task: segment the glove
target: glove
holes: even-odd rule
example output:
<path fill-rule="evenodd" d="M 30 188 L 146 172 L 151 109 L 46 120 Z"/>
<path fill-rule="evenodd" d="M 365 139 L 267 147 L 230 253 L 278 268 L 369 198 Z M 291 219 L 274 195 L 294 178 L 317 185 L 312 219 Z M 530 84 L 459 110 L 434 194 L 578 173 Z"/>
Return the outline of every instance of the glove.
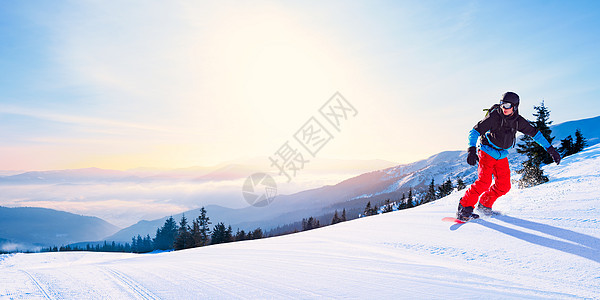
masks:
<path fill-rule="evenodd" d="M 479 159 L 477 155 L 476 147 L 474 146 L 472 146 L 468 148 L 468 152 L 467 163 L 472 166 L 473 166 L 477 163 Z"/>
<path fill-rule="evenodd" d="M 561 160 L 561 156 L 560 155 L 557 151 L 553 146 L 549 146 L 551 147 L 547 148 L 547 151 L 550 155 L 554 161 L 557 165 L 559 164 Z"/>

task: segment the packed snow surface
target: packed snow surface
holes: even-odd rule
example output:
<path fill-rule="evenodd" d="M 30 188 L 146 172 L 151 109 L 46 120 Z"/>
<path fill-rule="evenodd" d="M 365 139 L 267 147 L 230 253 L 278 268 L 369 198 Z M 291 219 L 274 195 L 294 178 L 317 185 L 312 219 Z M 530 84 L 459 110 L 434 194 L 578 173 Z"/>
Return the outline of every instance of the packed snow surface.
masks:
<path fill-rule="evenodd" d="M 521 190 L 515 188 L 493 206 L 502 215 L 477 220 L 461 225 L 440 221 L 444 217 L 453 216 L 462 191 L 417 208 L 364 218 L 314 230 L 286 236 L 226 244 L 166 253 L 138 254 L 74 252 L 6 255 L 0 256 L 0 298 L 19 299 L 113 299 L 140 298 L 144 299 L 239 298 L 357 298 L 380 299 L 409 298 L 480 298 L 503 299 L 541 298 L 558 299 L 581 298 L 600 298 L 600 144 L 567 158 L 559 165 L 546 166 L 544 170 L 551 182 L 535 187 Z"/>

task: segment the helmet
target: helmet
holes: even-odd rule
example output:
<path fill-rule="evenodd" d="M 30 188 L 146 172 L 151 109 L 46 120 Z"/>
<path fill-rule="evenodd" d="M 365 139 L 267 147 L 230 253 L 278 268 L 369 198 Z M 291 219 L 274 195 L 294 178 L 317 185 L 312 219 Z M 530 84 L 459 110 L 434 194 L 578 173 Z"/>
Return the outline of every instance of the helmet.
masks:
<path fill-rule="evenodd" d="M 507 92 L 503 94 L 501 101 L 501 103 L 506 103 L 504 102 L 510 103 L 515 107 L 515 111 L 518 107 L 520 102 L 519 96 L 516 93 L 512 92 Z"/>

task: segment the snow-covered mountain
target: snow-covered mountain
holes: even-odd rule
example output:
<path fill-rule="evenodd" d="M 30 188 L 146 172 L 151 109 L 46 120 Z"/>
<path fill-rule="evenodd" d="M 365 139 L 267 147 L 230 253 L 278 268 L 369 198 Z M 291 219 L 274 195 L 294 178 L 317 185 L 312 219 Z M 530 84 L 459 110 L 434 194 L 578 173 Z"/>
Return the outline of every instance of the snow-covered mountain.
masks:
<path fill-rule="evenodd" d="M 215 205 L 211 205 L 207 207 L 208 214 L 214 224 L 221 222 L 232 225 L 234 229 L 250 230 L 259 227 L 266 230 L 282 225 L 299 221 L 305 218 L 331 213 L 332 206 L 339 205 L 341 209 L 346 208 L 347 210 L 358 207 L 364 207 L 363 201 L 351 201 L 360 198 L 365 201 L 372 200 L 375 196 L 395 199 L 400 198 L 402 192 L 407 192 L 409 188 L 422 188 L 429 183 L 432 177 L 436 178 L 436 182 L 459 176 L 468 180 L 473 179 L 476 169 L 466 164 L 466 151 L 450 151 L 440 153 L 422 161 L 367 173 L 345 180 L 337 184 L 304 191 L 289 195 L 279 195 L 273 203 L 266 207 L 249 207 L 238 209 L 231 209 Z M 144 220 L 124 229 L 112 236 L 105 238 L 108 240 L 127 241 L 137 234 L 144 236 L 148 234 L 153 235 L 169 216 L 165 216 L 161 218 L 149 221 Z M 195 219 L 199 214 L 198 208 L 184 212 L 188 219 Z M 175 220 L 180 220 L 182 213 L 174 215 Z"/>
<path fill-rule="evenodd" d="M 415 162 L 366 173 L 343 181 L 337 184 L 304 191 L 289 195 L 281 195 L 269 206 L 265 208 L 250 207 L 241 209 L 232 209 L 221 207 L 216 205 L 208 207 L 209 216 L 216 222 L 231 224 L 234 229 L 239 228 L 247 230 L 259 227 L 268 230 L 274 227 L 298 221 L 309 216 L 318 216 L 331 213 L 334 209 L 359 210 L 369 201 L 376 203 L 389 199 L 394 200 L 398 199 L 411 188 L 415 190 L 424 190 L 433 178 L 436 184 L 440 184 L 449 179 L 456 185 L 456 179 L 460 178 L 468 184 L 476 179 L 477 167 L 466 164 L 466 151 L 444 151 L 426 159 Z M 552 127 L 557 132 L 555 141 L 559 141 L 579 128 L 590 141 L 599 140 L 600 134 L 595 128 L 600 128 L 600 117 L 558 124 Z M 162 226 L 168 215 L 151 221 L 141 221 L 106 239 L 110 240 L 127 241 L 133 236 L 139 234 L 144 235 L 148 234 L 153 235 L 158 227 Z M 517 154 L 513 147 L 509 156 L 510 168 L 514 171 L 520 169 L 524 156 Z M 184 213 L 189 218 L 196 218 L 198 214 L 198 208 Z M 182 214 L 176 214 L 175 218 L 180 219 Z"/>
<path fill-rule="evenodd" d="M 457 178 L 462 178 L 463 181 L 470 183 L 474 181 L 477 176 L 476 172 L 478 168 L 469 166 L 466 162 L 467 151 L 446 151 L 432 156 L 427 159 L 378 171 L 373 172 L 373 176 L 379 177 L 380 182 L 392 183 L 382 189 L 376 190 L 371 193 L 366 193 L 355 198 L 373 198 L 376 200 L 381 200 L 387 198 L 398 198 L 399 192 L 404 192 L 410 187 L 422 188 L 430 183 L 433 178 L 436 184 L 440 184 L 449 179 L 455 184 Z M 600 142 L 600 116 L 597 117 L 567 122 L 551 126 L 551 128 L 555 137 L 554 142 L 556 146 L 560 145 L 560 140 L 570 135 L 574 137 L 575 130 L 580 129 L 583 135 L 588 141 L 589 146 Z M 525 158 L 521 155 L 516 154 L 515 148 L 510 150 L 509 161 L 511 170 L 517 170 L 521 168 L 521 164 Z"/>
<path fill-rule="evenodd" d="M 206 205 L 213 224 L 223 222 L 235 228 L 250 230 L 259 227 L 265 230 L 301 220 L 311 216 L 316 217 L 332 213 L 334 209 L 361 210 L 368 201 L 376 203 L 388 199 L 394 200 L 399 198 L 411 188 L 422 189 L 433 179 L 439 184 L 450 178 L 455 185 L 457 177 L 468 183 L 472 182 L 476 175 L 476 168 L 466 164 L 466 151 L 445 151 L 420 161 L 362 174 L 335 184 L 307 190 L 289 195 L 279 195 L 271 205 L 263 208 L 250 207 L 238 209 L 227 208 L 219 205 Z M 152 199 L 152 193 L 162 192 L 167 202 L 161 207 L 167 207 L 178 201 L 178 197 L 185 197 L 190 204 L 195 203 L 202 196 L 188 193 L 189 186 L 175 185 L 164 191 L 151 183 L 155 180 L 191 180 L 202 178 L 209 180 L 220 178 L 239 177 L 241 169 L 248 170 L 244 165 L 230 164 L 211 172 L 204 168 L 193 168 L 162 171 L 153 170 L 115 171 L 92 168 L 88 169 L 40 172 L 32 172 L 3 178 L 2 191 L 11 192 L 11 187 L 7 181 L 12 182 L 23 180 L 30 183 L 49 182 L 58 182 L 62 189 L 75 189 L 64 185 L 69 182 L 109 182 L 110 186 L 100 185 L 102 189 L 125 189 L 126 196 L 112 192 L 107 195 L 111 199 L 122 199 L 128 203 L 128 209 L 141 213 L 140 206 L 146 207 L 159 205 L 159 201 L 152 200 L 147 204 L 133 205 L 134 201 L 127 198 L 133 195 Z M 198 208 L 203 205 L 197 204 L 195 208 L 190 210 L 180 209 L 174 213 L 168 212 L 138 222 L 109 237 L 105 236 L 100 238 L 126 242 L 138 234 L 152 236 L 168 216 L 172 215 L 179 221 L 183 210 L 189 220 L 198 216 Z M 589 141 L 599 140 L 600 134 L 593 128 L 600 128 L 600 117 L 559 124 L 553 127 L 558 140 L 580 128 Z M 74 195 L 60 197 L 58 193 L 53 197 L 59 201 L 85 194 L 86 190 L 93 190 L 95 186 L 81 185 Z M 370 162 L 375 166 L 390 164 L 384 161 L 349 161 L 348 166 L 366 168 Z M 116 186 L 110 182 L 121 180 L 130 181 L 150 180 L 149 184 L 122 185 Z M 522 157 L 513 153 L 510 157 L 511 170 L 519 169 Z M 40 202 L 48 203 L 48 189 L 58 188 L 45 186 L 38 189 L 37 196 L 46 195 Z M 77 200 L 77 201 L 93 201 L 98 208 L 103 194 L 97 192 L 94 198 Z M 121 213 L 126 215 L 127 211 L 115 211 L 112 205 L 107 205 L 104 209 L 110 214 Z M 340 161 L 326 161 L 321 166 L 340 165 Z M 240 198 L 239 185 L 235 185 L 234 195 Z M 172 189 L 180 190 L 175 193 Z"/>
<path fill-rule="evenodd" d="M 566 122 L 554 125 L 550 127 L 555 137 L 554 144 L 560 145 L 560 140 L 565 138 L 570 135 L 575 138 L 574 134 L 577 129 L 581 130 L 582 134 L 588 141 L 589 145 L 594 145 L 600 142 L 600 116 L 590 118 Z"/>
<path fill-rule="evenodd" d="M 442 217 L 453 216 L 461 193 L 456 193 L 434 202 L 411 209 L 350 221 L 310 231 L 279 237 L 210 246 L 174 252 L 138 255 L 133 254 L 68 252 L 56 253 L 0 255 L 0 298 L 100 298 L 120 299 L 131 298 L 170 299 L 193 298 L 415 298 L 556 299 L 599 298 L 600 294 L 600 197 L 600 144 L 564 159 L 560 166 L 550 165 L 543 168 L 551 182 L 527 189 L 514 189 L 498 200 L 494 208 L 503 213 L 499 216 L 477 220 L 461 225 L 441 221 Z"/>

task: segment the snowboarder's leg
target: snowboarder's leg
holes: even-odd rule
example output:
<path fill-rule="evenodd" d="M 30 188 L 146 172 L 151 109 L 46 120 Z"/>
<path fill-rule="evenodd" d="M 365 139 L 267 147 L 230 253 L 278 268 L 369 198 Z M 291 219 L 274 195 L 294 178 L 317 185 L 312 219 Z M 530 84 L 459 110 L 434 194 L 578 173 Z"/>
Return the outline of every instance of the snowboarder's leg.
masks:
<path fill-rule="evenodd" d="M 464 207 L 474 207 L 478 201 L 480 195 L 484 192 L 488 190 L 492 182 L 492 175 L 494 171 L 494 164 L 496 160 L 483 151 L 479 151 L 478 179 L 469 187 L 462 198 L 461 197 L 460 204 Z"/>
<path fill-rule="evenodd" d="M 493 168 L 494 183 L 489 189 L 489 190 L 483 193 L 480 198 L 480 204 L 488 208 L 491 208 L 497 199 L 501 196 L 505 195 L 511 189 L 509 164 L 507 158 L 505 158 L 497 161 Z"/>

